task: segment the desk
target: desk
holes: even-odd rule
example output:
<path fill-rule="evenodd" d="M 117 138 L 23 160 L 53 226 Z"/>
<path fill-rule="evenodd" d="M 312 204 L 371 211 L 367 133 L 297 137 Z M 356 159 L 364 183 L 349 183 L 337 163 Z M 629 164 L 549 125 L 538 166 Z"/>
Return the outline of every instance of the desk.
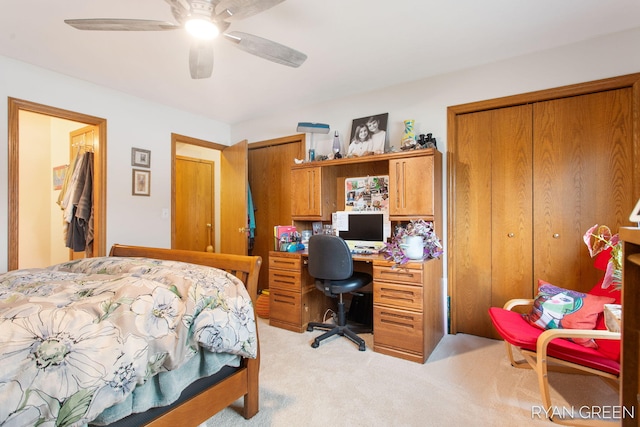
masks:
<path fill-rule="evenodd" d="M 363 255 L 353 254 L 354 270 L 367 272 L 373 275 L 373 323 L 374 351 L 420 363 L 424 363 L 444 334 L 443 294 L 441 282 L 442 272 L 442 260 L 436 259 L 414 262 L 395 268 L 393 262 L 387 261 L 380 255 Z M 330 306 L 325 295 L 316 289 L 314 281 L 309 275 L 306 267 L 308 254 L 304 251 L 291 253 L 271 251 L 269 257 L 270 325 L 298 332 L 305 332 L 309 321 L 321 321 L 326 308 Z"/>

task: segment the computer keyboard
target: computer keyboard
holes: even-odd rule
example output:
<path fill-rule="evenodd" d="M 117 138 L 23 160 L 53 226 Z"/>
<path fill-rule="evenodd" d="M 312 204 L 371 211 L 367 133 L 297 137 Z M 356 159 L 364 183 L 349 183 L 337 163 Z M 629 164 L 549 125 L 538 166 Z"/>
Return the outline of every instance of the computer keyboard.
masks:
<path fill-rule="evenodd" d="M 378 250 L 373 247 L 354 247 L 356 248 L 351 248 L 351 253 L 353 254 L 364 255 L 368 255 L 377 254 Z"/>

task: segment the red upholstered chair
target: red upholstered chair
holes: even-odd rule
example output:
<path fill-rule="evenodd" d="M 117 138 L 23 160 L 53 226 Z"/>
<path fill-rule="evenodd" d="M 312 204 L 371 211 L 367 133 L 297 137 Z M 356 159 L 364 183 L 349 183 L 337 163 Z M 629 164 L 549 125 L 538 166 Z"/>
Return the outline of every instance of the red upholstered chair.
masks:
<path fill-rule="evenodd" d="M 620 332 L 611 332 L 607 330 L 602 312 L 598 316 L 595 329 L 553 329 L 543 330 L 531 325 L 520 312 L 512 311 L 514 307 L 533 304 L 534 299 L 515 299 L 507 302 L 503 308 L 493 307 L 489 309 L 490 318 L 495 328 L 505 342 L 508 357 L 513 367 L 532 369 L 536 372 L 543 404 L 548 418 L 558 424 L 575 425 L 591 425 L 598 424 L 598 420 L 569 420 L 558 417 L 554 417 L 547 376 L 548 371 L 555 371 L 598 375 L 615 390 L 619 390 L 621 336 Z M 601 281 L 590 290 L 589 294 L 614 298 L 616 304 L 620 304 L 621 292 L 601 288 Z M 605 270 L 611 251 L 605 251 L 596 257 L 595 266 L 600 269 Z M 598 348 L 590 348 L 569 339 L 584 338 L 594 339 Z M 523 356 L 524 360 L 514 360 L 514 347 Z M 604 425 L 612 425 L 609 421 Z"/>

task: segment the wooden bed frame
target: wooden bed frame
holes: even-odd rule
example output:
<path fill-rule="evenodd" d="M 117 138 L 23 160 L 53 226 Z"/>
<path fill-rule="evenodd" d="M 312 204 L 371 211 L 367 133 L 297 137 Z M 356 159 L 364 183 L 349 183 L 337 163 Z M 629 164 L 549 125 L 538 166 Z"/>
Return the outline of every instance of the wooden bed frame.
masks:
<path fill-rule="evenodd" d="M 216 384 L 147 424 L 150 427 L 197 426 L 205 421 L 240 398 L 244 397 L 243 417 L 248 419 L 254 416 L 259 410 L 259 373 L 260 355 L 258 346 L 258 351 L 256 359 L 243 359 L 239 370 Z M 247 256 L 155 248 L 114 244 L 110 251 L 110 256 L 129 257 L 142 257 L 166 260 L 172 260 L 210 266 L 225 270 L 233 274 L 244 282 L 255 306 L 257 296 L 258 278 L 262 260 L 260 256 Z"/>

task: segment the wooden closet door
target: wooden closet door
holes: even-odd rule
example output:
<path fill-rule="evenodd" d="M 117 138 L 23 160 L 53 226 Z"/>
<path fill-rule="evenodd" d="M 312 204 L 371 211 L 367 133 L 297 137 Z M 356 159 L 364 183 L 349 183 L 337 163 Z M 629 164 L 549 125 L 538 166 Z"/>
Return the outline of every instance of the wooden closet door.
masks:
<path fill-rule="evenodd" d="M 537 103 L 534 107 L 534 260 L 534 278 L 547 280 L 559 286 L 578 290 L 587 291 L 602 277 L 602 272 L 593 268 L 593 261 L 581 239 L 585 231 L 594 224 L 606 224 L 615 231 L 621 225 L 625 225 L 635 200 L 633 196 L 632 107 L 632 88 L 624 88 Z"/>
<path fill-rule="evenodd" d="M 291 209 L 291 198 L 292 188 L 289 170 L 295 159 L 304 157 L 305 148 L 304 141 L 301 136 L 277 139 L 249 145 L 248 162 L 249 166 L 248 177 L 252 193 L 256 226 L 254 244 L 250 254 L 261 256 L 263 261 L 259 279 L 259 289 L 268 288 L 269 278 L 269 271 L 268 267 L 269 251 L 274 249 L 273 226 L 278 225 L 288 225 L 292 224 Z"/>
<path fill-rule="evenodd" d="M 493 119 L 491 176 L 492 180 L 491 244 L 492 258 L 491 271 L 492 281 L 491 306 L 502 307 L 509 299 L 533 297 L 532 275 L 533 271 L 532 253 L 533 249 L 533 224 L 532 211 L 533 189 L 532 175 L 533 165 L 532 142 L 532 105 L 524 105 L 492 111 Z M 498 337 L 490 327 L 493 336 Z"/>
<path fill-rule="evenodd" d="M 526 105 L 458 115 L 457 121 L 455 146 L 450 150 L 455 162 L 452 184 L 455 188 L 455 198 L 452 202 L 453 210 L 452 232 L 454 244 L 449 247 L 453 287 L 451 307 L 455 307 L 453 332 L 461 332 L 490 337 L 495 335 L 487 313 L 489 307 L 496 305 L 501 306 L 510 298 L 531 296 L 532 249 L 531 236 L 532 223 L 531 216 L 532 204 L 531 175 L 532 164 L 531 149 L 531 106 Z"/>

